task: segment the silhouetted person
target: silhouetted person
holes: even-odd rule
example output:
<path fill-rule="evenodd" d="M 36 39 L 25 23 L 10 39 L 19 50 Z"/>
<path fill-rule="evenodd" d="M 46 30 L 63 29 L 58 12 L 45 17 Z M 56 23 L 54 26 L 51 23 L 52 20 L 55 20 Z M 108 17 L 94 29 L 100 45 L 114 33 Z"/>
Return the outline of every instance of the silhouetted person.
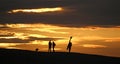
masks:
<path fill-rule="evenodd" d="M 39 49 L 37 48 L 35 50 L 37 53 Z"/>
<path fill-rule="evenodd" d="M 54 41 L 53 42 L 52 44 L 53 48 L 53 52 L 55 52 L 55 51 L 54 49 L 56 45 Z"/>
<path fill-rule="evenodd" d="M 51 45 L 52 47 L 51 39 L 48 44 L 48 52 L 51 52 Z"/>
<path fill-rule="evenodd" d="M 72 45 L 71 38 L 72 40 L 72 36 L 71 35 L 69 42 L 67 46 L 67 49 L 69 52 L 70 53 Z"/>

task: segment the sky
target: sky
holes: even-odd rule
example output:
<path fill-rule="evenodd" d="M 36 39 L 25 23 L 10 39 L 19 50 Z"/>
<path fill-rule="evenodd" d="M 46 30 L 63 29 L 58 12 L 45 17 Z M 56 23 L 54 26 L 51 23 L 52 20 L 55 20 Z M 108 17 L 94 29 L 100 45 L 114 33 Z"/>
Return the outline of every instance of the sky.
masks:
<path fill-rule="evenodd" d="M 118 0 L 69 0 L 0 0 L 0 48 L 10 48 L 30 50 L 35 50 L 35 48 L 39 48 L 41 52 L 42 51 L 47 51 L 48 43 L 49 40 L 55 41 L 56 45 L 56 51 L 65 51 L 66 53 L 66 47 L 68 43 L 70 35 L 71 36 L 73 36 L 72 43 L 73 43 L 72 52 L 77 52 L 81 53 L 94 54 L 100 55 L 111 56 L 120 57 L 120 51 L 119 53 L 120 45 L 120 12 L 119 14 L 120 9 L 119 7 L 120 5 Z"/>

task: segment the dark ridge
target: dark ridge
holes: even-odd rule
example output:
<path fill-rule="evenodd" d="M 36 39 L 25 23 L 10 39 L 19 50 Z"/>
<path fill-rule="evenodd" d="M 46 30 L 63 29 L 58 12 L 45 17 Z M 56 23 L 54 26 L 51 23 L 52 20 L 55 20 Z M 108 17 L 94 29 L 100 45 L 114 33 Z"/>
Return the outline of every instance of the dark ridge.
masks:
<path fill-rule="evenodd" d="M 95 55 L 87 54 L 75 53 L 71 52 L 73 53 L 61 52 L 56 52 L 52 53 L 44 52 L 38 52 L 25 50 L 11 49 L 0 49 L 0 64 L 120 64 L 120 58 L 118 57 L 111 57 L 105 56 Z"/>

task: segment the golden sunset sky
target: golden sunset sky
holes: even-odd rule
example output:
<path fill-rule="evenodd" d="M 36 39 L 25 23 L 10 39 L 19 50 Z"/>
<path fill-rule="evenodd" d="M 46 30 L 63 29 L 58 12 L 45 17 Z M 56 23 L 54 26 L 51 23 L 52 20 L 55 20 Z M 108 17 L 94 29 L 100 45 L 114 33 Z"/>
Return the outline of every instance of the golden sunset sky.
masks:
<path fill-rule="evenodd" d="M 36 0 L 29 0 L 31 1 L 25 0 L 20 0 L 22 1 L 15 0 L 11 1 L 7 0 L 6 1 L 2 0 L 0 3 L 1 7 L 2 7 L 0 11 L 0 48 L 15 49 L 31 50 L 33 51 L 37 48 L 39 48 L 39 51 L 48 51 L 48 44 L 49 40 L 55 41 L 56 45 L 55 51 L 62 51 L 67 52 L 66 47 L 69 41 L 70 36 L 73 36 L 72 41 L 73 45 L 72 48 L 72 52 L 84 53 L 89 54 L 95 54 L 100 55 L 111 56 L 120 57 L 120 50 L 119 52 L 120 46 L 120 20 L 118 5 L 116 0 L 115 1 L 109 0 L 110 1 L 104 0 L 106 1 L 94 0 L 90 0 L 92 1 L 86 0 L 80 0 L 82 1 L 76 0 L 50 0 L 40 0 L 42 1 Z"/>

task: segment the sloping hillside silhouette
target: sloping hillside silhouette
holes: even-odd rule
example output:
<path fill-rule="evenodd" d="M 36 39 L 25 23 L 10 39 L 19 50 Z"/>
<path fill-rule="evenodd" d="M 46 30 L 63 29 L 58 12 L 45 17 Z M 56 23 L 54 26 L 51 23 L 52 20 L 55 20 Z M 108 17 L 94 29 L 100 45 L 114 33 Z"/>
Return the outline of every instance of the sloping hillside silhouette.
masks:
<path fill-rule="evenodd" d="M 87 54 L 75 53 L 59 52 L 52 53 L 44 52 L 38 52 L 25 50 L 11 49 L 0 49 L 0 64 L 120 64 L 120 58 L 118 57 L 111 57 L 105 56 L 95 55 Z"/>

